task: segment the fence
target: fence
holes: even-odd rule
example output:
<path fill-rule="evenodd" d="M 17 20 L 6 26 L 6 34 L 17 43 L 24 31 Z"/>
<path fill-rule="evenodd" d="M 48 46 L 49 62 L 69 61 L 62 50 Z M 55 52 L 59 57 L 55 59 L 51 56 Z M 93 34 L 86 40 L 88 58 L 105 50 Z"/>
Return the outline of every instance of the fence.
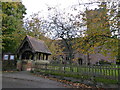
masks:
<path fill-rule="evenodd" d="M 2 60 L 2 69 L 3 71 L 7 71 L 16 70 L 16 61 L 14 60 Z"/>
<path fill-rule="evenodd" d="M 118 80 L 119 77 L 120 79 L 120 66 L 116 65 L 112 65 L 98 66 L 79 66 L 75 65 L 77 66 L 71 65 L 67 65 L 53 64 L 42 64 L 36 63 L 34 69 L 34 70 L 38 70 L 40 72 L 46 71 L 53 72 L 57 72 L 67 74 L 72 74 L 76 75 L 74 74 L 85 75 L 99 77 L 110 79 L 119 81 Z"/>

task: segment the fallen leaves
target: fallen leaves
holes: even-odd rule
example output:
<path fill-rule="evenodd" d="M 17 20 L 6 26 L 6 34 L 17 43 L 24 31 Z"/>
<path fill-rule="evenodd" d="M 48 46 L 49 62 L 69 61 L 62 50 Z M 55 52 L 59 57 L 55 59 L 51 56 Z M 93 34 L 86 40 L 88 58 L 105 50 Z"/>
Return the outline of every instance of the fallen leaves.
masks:
<path fill-rule="evenodd" d="M 64 80 L 58 80 L 58 81 L 69 85 L 73 88 L 93 88 L 93 87 L 85 85 L 86 84 L 76 83 L 70 81 Z"/>
<path fill-rule="evenodd" d="M 59 78 L 55 78 L 47 76 L 34 74 L 36 76 L 44 78 L 51 80 L 57 81 L 63 83 L 67 84 L 62 86 L 65 86 L 63 87 L 72 88 L 96 88 L 91 86 L 90 86 L 80 83 L 75 83 L 70 81 L 58 79 Z"/>
<path fill-rule="evenodd" d="M 1 71 L 4 72 L 19 72 L 17 71 Z"/>

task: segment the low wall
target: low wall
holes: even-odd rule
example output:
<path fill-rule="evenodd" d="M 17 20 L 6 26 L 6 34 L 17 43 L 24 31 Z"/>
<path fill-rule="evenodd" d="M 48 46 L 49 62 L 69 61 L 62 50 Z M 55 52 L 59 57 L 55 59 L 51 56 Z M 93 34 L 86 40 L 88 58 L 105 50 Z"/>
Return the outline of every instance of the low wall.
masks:
<path fill-rule="evenodd" d="M 47 64 L 51 63 L 47 60 L 34 60 L 36 61 L 30 60 L 18 60 L 17 63 L 17 70 L 22 71 L 23 70 L 27 71 L 31 71 L 31 69 L 34 69 L 36 63 L 41 64 Z"/>
<path fill-rule="evenodd" d="M 11 71 L 16 70 L 16 61 L 14 60 L 2 60 L 1 63 L 2 61 L 2 65 L 1 69 L 4 71 Z"/>

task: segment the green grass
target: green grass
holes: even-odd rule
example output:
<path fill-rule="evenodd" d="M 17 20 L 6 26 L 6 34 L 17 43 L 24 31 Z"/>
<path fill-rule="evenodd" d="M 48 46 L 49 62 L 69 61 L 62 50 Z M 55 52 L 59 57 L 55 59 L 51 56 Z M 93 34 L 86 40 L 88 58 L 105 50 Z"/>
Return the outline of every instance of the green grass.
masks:
<path fill-rule="evenodd" d="M 35 72 L 40 72 L 41 73 L 54 75 L 66 77 L 71 77 L 81 79 L 79 78 L 83 79 L 82 78 L 86 79 L 91 78 L 89 77 L 85 75 L 84 74 L 84 78 L 82 75 L 76 74 L 70 74 L 56 71 L 52 71 L 40 70 L 35 70 Z"/>
<path fill-rule="evenodd" d="M 72 66 L 66 66 L 64 69 L 64 71 L 68 72 L 72 71 L 73 72 L 78 72 L 82 73 L 83 72 L 96 73 L 102 75 L 110 76 L 114 76 L 118 77 L 118 70 L 112 70 L 112 68 L 120 68 L 120 65 L 119 67 L 117 66 L 107 66 L 107 68 L 103 66 L 100 68 L 100 66 L 95 66 L 95 68 L 90 68 L 92 67 L 88 68 L 90 67 L 80 66 L 81 67 L 77 66 L 78 67 Z M 50 66 L 49 65 L 50 69 L 55 70 L 62 70 L 63 72 L 63 68 L 62 67 L 64 66 Z M 111 69 L 110 70 L 110 68 L 111 68 Z"/>
<path fill-rule="evenodd" d="M 36 70 L 35 72 L 39 72 L 44 74 L 48 74 L 57 76 L 66 77 L 70 77 L 82 80 L 90 80 L 91 78 L 92 77 L 88 75 L 74 74 L 71 73 L 71 74 L 55 71 L 41 70 L 40 70 Z M 118 84 L 118 81 L 117 80 L 113 80 L 100 77 L 94 77 L 94 82 L 101 82 L 105 84 Z"/>
<path fill-rule="evenodd" d="M 55 75 L 63 77 L 71 77 L 84 80 L 90 80 L 92 76 L 93 77 L 95 74 L 94 81 L 96 82 L 100 82 L 108 84 L 117 84 L 118 82 L 117 78 L 118 76 L 118 68 L 120 68 L 120 66 L 111 66 L 113 65 L 109 66 L 79 66 L 65 65 L 67 66 L 59 65 L 48 65 L 47 68 L 49 70 L 44 70 L 40 69 L 37 71 L 35 72 L 39 72 L 47 74 Z M 109 79 L 112 77 L 113 78 L 113 77 L 115 78 L 116 76 L 116 79 Z M 115 69 L 116 67 L 116 71 Z M 96 74 L 98 75 L 95 75 Z"/>
<path fill-rule="evenodd" d="M 118 81 L 109 79 L 107 79 L 103 78 L 105 79 L 96 77 L 95 80 L 97 82 L 101 82 L 105 84 L 118 84 Z"/>

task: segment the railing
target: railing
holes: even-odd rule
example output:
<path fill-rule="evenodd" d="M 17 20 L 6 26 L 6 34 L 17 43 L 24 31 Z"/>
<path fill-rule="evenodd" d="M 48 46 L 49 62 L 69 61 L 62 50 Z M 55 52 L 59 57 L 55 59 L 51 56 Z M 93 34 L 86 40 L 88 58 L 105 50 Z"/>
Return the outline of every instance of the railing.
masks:
<path fill-rule="evenodd" d="M 62 72 L 60 73 L 72 74 L 87 75 L 96 77 L 100 77 L 110 79 L 117 80 L 117 82 L 119 77 L 120 79 L 120 64 L 119 66 L 117 65 L 112 65 L 98 66 L 79 66 L 75 65 L 77 66 L 71 65 L 67 65 L 53 64 L 42 64 L 36 63 L 34 67 L 33 66 L 34 70 L 44 71 L 42 70 L 46 71 L 59 72 L 59 73 Z"/>

